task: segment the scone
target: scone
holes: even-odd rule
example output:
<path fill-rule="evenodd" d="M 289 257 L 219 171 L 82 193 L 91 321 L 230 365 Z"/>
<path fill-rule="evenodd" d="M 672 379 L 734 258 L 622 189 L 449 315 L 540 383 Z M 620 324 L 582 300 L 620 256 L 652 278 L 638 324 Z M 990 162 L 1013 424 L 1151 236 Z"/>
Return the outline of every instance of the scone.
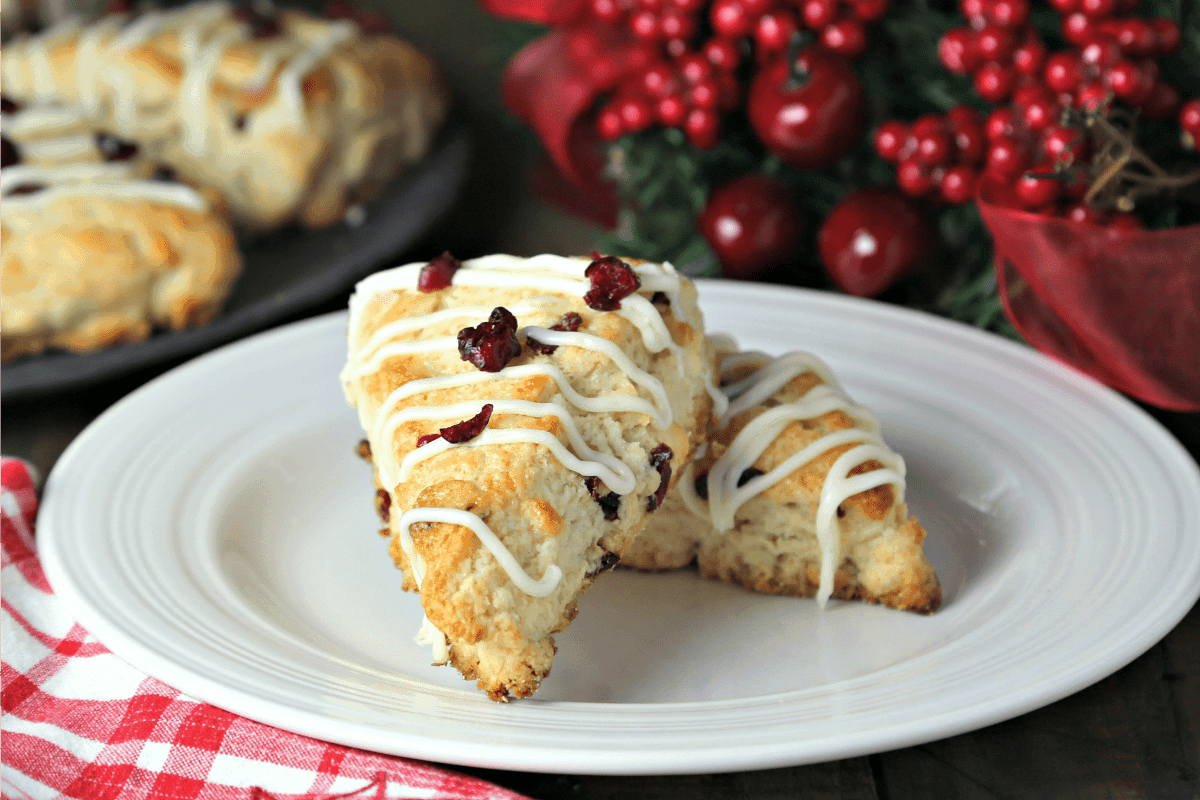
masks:
<path fill-rule="evenodd" d="M 138 16 L 112 15 L 86 25 L 70 20 L 35 36 L 19 37 L 5 45 L 0 61 L 5 95 L 20 103 L 52 103 L 79 108 L 98 126 L 122 138 L 138 141 L 152 158 L 171 165 L 189 184 L 212 187 L 224 196 L 241 228 L 263 231 L 293 221 L 320 227 L 340 220 L 351 205 L 375 195 L 407 165 L 424 155 L 447 110 L 447 96 L 431 62 L 414 48 L 391 35 L 365 35 L 349 20 L 326 20 L 294 9 L 266 14 L 224 2 L 204 2 Z"/>
<path fill-rule="evenodd" d="M 693 451 L 704 439 L 715 401 L 723 399 L 712 379 L 712 359 L 692 283 L 668 265 L 593 258 L 490 256 L 459 263 L 447 254 L 427 264 L 412 264 L 373 275 L 360 283 L 350 302 L 349 357 L 342 378 L 348 402 L 357 407 L 368 440 L 377 489 L 377 507 L 391 537 L 390 553 L 403 572 L 405 589 L 419 591 L 426 618 L 418 641 L 433 645 L 435 663 L 451 663 L 495 700 L 531 695 L 550 671 L 555 635 L 573 620 L 581 592 L 618 561 L 644 523 L 661 505 Z"/>
<path fill-rule="evenodd" d="M 155 328 L 178 330 L 210 321 L 219 311 L 241 269 L 241 259 L 231 227 L 218 208 L 220 200 L 185 185 L 137 155 L 137 146 L 122 140 L 81 135 L 73 141 L 48 139 L 21 145 L 3 137 L 4 163 L 0 173 L 0 352 L 4 361 L 54 347 L 78 352 L 146 339 Z M 72 151 L 78 162 L 59 158 Z M 7 105 L 6 120 L 18 109 Z M 35 164 L 24 160 L 33 153 Z"/>
<path fill-rule="evenodd" d="M 765 593 L 815 597 L 824 605 L 829 597 L 861 600 L 928 614 L 941 604 L 940 584 L 922 549 L 926 533 L 904 504 L 905 470 L 904 460 L 882 442 L 876 417 L 866 408 L 852 401 L 828 367 L 813 355 L 796 352 L 775 359 L 756 352 L 735 353 L 726 341 L 720 381 L 733 400 L 710 435 L 706 452 L 699 455 L 660 514 L 653 518 L 622 560 L 623 565 L 646 569 L 670 569 L 696 562 L 701 574 Z"/>

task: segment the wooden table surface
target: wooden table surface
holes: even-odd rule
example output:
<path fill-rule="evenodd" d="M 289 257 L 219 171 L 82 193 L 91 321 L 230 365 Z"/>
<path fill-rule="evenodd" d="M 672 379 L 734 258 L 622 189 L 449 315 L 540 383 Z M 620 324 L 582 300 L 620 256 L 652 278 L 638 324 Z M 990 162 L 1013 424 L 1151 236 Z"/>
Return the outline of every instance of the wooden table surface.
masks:
<path fill-rule="evenodd" d="M 684 776 L 616 777 L 520 773 L 455 767 L 540 800 L 607 798 L 721 798 L 831 800 L 993 800 L 997 798 L 1200 800 L 1200 607 L 1194 607 L 1177 627 L 1149 651 L 1118 672 L 1059 702 L 977 731 L 910 748 L 828 763 L 758 771 Z M 405 12 L 399 27 L 442 59 L 479 137 L 473 176 L 456 210 L 415 249 L 396 258 L 428 258 L 449 247 L 462 257 L 486 253 L 587 252 L 593 228 L 530 199 L 524 183 L 528 165 L 518 134 L 503 119 L 495 99 L 496 25 L 463 0 L 448 3 L 461 11 L 449 36 L 443 5 L 395 1 L 394 16 Z M 106 407 L 174 364 L 165 365 L 86 389 L 25 402 L 3 404 L 0 450 L 29 459 L 46 475 L 69 442 Z M 1196 457 L 1200 452 L 1200 414 L 1153 413 Z M 298 318 L 345 307 L 344 295 L 298 314 Z"/>

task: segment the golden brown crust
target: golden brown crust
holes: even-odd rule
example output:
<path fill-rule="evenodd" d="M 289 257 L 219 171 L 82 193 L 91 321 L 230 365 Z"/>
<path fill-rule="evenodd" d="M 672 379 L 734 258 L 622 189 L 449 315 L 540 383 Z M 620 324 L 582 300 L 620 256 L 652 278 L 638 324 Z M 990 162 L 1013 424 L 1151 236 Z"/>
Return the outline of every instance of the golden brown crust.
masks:
<path fill-rule="evenodd" d="M 1 56 L 6 97 L 23 102 L 33 101 L 38 50 L 48 56 L 49 74 L 57 102 L 89 109 L 94 122 L 123 137 L 138 140 L 153 158 L 171 164 L 187 182 L 216 188 L 228 201 L 239 226 L 255 231 L 272 228 L 293 220 L 316 227 L 340 221 L 349 207 L 371 197 L 426 152 L 448 109 L 448 94 L 431 61 L 415 48 L 392 36 L 356 34 L 341 40 L 347 22 L 332 22 L 293 9 L 279 13 L 280 35 L 253 40 L 229 10 L 214 23 L 210 3 L 195 3 L 164 18 L 169 20 L 130 47 L 109 46 L 123 30 L 108 19 L 81 29 L 64 29 L 7 44 Z M 208 81 L 196 80 L 199 59 L 185 60 L 185 30 L 203 30 L 202 43 L 223 43 Z M 290 101 L 288 65 L 304 59 L 306 53 L 319 55 L 298 83 L 299 108 Z M 80 44 L 84 34 L 95 29 L 100 48 L 94 57 Z M 77 75 L 81 68 L 98 76 L 94 86 L 81 91 Z M 193 124 L 204 129 L 198 137 L 187 132 Z"/>
<path fill-rule="evenodd" d="M 4 361 L 54 347 L 75 351 L 88 351 L 146 339 L 154 328 L 177 330 L 209 322 L 218 312 L 242 266 L 236 241 L 228 225 L 215 214 L 156 202 L 83 195 L 60 198 L 26 211 L 7 210 L 0 234 L 2 241 L 2 351 Z"/>

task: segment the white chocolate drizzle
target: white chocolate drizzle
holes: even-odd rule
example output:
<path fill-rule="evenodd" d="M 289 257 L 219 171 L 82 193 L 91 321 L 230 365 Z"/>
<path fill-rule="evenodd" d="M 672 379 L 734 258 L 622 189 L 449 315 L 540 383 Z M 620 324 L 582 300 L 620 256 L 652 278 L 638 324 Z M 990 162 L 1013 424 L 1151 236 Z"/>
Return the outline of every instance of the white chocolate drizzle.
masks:
<path fill-rule="evenodd" d="M 635 365 L 621 349 L 604 338 L 584 332 L 556 331 L 541 325 L 526 325 L 518 330 L 519 340 L 533 339 L 544 345 L 583 348 L 604 356 L 645 394 L 614 394 L 588 398 L 574 389 L 556 364 L 544 362 L 510 365 L 495 373 L 475 371 L 412 380 L 392 390 L 371 418 L 360 404 L 360 415 L 374 442 L 390 443 L 404 423 L 416 420 L 460 421 L 474 416 L 485 403 L 493 406 L 492 425 L 470 440 L 455 444 L 440 438 L 410 450 L 397 465 L 394 446 L 374 455 L 382 483 L 391 491 L 423 463 L 455 448 L 531 443 L 548 449 L 564 466 L 582 476 L 599 478 L 609 490 L 623 496 L 637 489 L 635 470 L 613 455 L 592 449 L 583 438 L 570 408 L 591 412 L 631 412 L 643 414 L 661 431 L 673 424 L 673 412 L 663 383 Z M 355 402 L 353 381 L 381 369 L 390 357 L 403 354 L 455 352 L 458 344 L 455 336 L 439 335 L 395 341 L 398 336 L 417 335 L 463 321 L 464 326 L 487 318 L 493 307 L 458 307 L 386 323 L 363 342 L 362 316 L 370 299 L 401 290 L 415 290 L 423 262 L 376 273 L 360 282 L 350 300 L 348 343 L 350 357 L 341 377 L 349 400 Z M 506 306 L 519 320 L 533 316 L 552 324 L 570 304 L 569 297 L 582 297 L 591 286 L 583 274 L 591 259 L 545 255 L 527 259 L 496 255 L 467 261 L 453 274 L 452 285 L 480 287 L 532 287 L 566 296 L 548 294 L 522 299 Z M 413 549 L 408 527 L 415 521 L 449 521 L 472 528 L 519 589 L 536 597 L 552 593 L 561 578 L 561 569 L 552 564 L 540 580 L 534 582 L 481 518 L 469 512 L 442 508 L 416 508 L 404 513 L 399 520 L 401 542 L 419 587 L 424 573 L 423 563 Z M 432 391 L 509 379 L 519 380 L 536 375 L 550 378 L 559 390 L 552 403 L 540 403 L 497 396 L 446 405 L 398 408 L 404 400 Z M 655 353 L 665 350 L 673 354 L 682 374 L 685 369 L 683 349 L 673 341 L 659 311 L 648 298 L 637 294 L 622 299 L 618 314 L 636 325 L 648 350 Z M 665 292 L 675 309 L 680 309 L 681 276 L 669 265 L 637 265 L 642 293 Z M 494 426 L 501 416 L 556 417 L 564 437 L 539 429 Z M 417 642 L 433 645 L 435 658 L 445 662 L 447 640 L 425 617 Z M 724 397 L 709 378 L 710 393 Z"/>
<path fill-rule="evenodd" d="M 735 397 L 718 424 L 722 429 L 738 414 L 761 405 L 796 377 L 810 371 L 823 381 L 794 402 L 773 406 L 746 424 L 720 458 L 713 464 L 707 476 L 708 500 L 707 509 L 693 487 L 690 472 L 684 475 L 683 500 L 692 513 L 710 520 L 717 533 L 732 530 L 736 524 L 736 512 L 744 503 L 779 482 L 799 468 L 832 449 L 849 444 L 857 445 L 839 456 L 826 474 L 818 504 L 815 528 L 821 554 L 821 569 L 817 600 L 823 609 L 832 593 L 835 573 L 841 561 L 841 539 L 836 509 L 850 496 L 890 483 L 902 499 L 905 487 L 905 463 L 880 437 L 878 421 L 869 409 L 852 401 L 827 366 L 816 356 L 805 353 L 791 353 L 774 359 L 761 353 L 749 352 L 727 356 L 722 362 L 722 374 L 736 373 L 749 365 L 758 368 L 752 375 L 724 388 Z M 741 477 L 791 422 L 817 418 L 836 409 L 848 414 L 858 425 L 821 436 L 766 473 L 755 476 L 739 487 Z M 874 458 L 885 467 L 853 476 L 849 474 L 855 467 Z"/>
<path fill-rule="evenodd" d="M 175 205 L 199 212 L 207 210 L 209 203 L 198 193 L 186 184 L 134 179 L 130 163 L 122 162 L 96 164 L 73 164 L 51 167 L 24 164 L 14 165 L 0 171 L 0 213 L 5 215 L 42 207 L 58 199 L 88 196 L 139 200 Z M 8 195 L 8 192 L 23 184 L 38 184 L 44 187 L 33 193 Z"/>

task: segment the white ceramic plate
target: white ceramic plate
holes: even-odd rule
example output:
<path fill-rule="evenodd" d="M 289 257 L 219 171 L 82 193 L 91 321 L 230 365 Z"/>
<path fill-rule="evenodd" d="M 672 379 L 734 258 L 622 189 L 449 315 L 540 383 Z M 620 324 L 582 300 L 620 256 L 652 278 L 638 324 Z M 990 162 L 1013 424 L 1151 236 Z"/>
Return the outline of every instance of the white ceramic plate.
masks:
<path fill-rule="evenodd" d="M 1024 348 L 958 324 L 882 304 L 801 290 L 709 281 L 701 285 L 710 330 L 733 332 L 747 349 L 813 351 L 828 361 L 855 397 L 878 411 L 886 438 L 909 462 L 909 504 L 930 532 L 926 549 L 944 584 L 945 605 L 929 618 L 836 600 L 824 614 L 809 600 L 755 595 L 685 573 L 652 575 L 616 571 L 590 590 L 571 629 L 561 636 L 553 673 L 533 700 L 495 705 L 449 668 L 430 667 L 428 651 L 411 641 L 421 616 L 416 598 L 404 593 L 373 515 L 369 468 L 352 453 L 361 433 L 336 379 L 343 359 L 344 315 L 323 316 L 230 345 L 167 374 L 117 404 L 73 443 L 47 482 L 38 535 L 51 582 L 69 608 L 100 640 L 136 666 L 198 698 L 274 726 L 361 748 L 444 762 L 519 770 L 614 774 L 712 772 L 823 761 L 916 744 L 994 723 L 1059 699 L 1121 668 L 1166 634 L 1192 606 L 1200 589 L 1200 473 L 1182 448 L 1148 416 L 1109 390 Z"/>

